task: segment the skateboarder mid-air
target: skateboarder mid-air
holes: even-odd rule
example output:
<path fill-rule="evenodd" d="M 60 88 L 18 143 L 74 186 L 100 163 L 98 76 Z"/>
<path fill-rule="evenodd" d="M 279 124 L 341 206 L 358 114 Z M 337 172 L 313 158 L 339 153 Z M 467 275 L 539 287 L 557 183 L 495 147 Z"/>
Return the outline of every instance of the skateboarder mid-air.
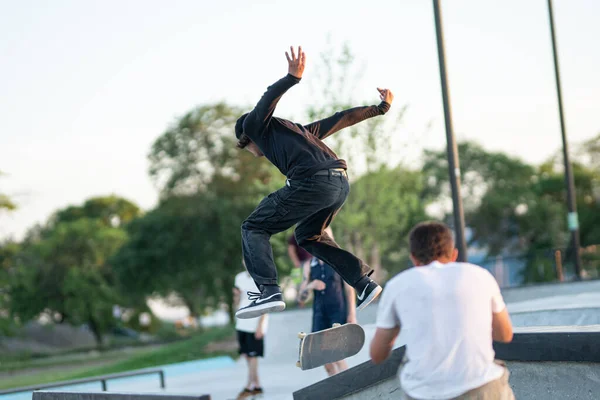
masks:
<path fill-rule="evenodd" d="M 334 153 L 322 140 L 340 130 L 370 118 L 385 114 L 389 109 L 393 100 L 393 95 L 390 90 L 377 88 L 381 101 L 378 105 L 356 107 L 338 112 L 328 118 L 304 125 L 273 116 L 278 100 L 293 86 L 300 82 L 304 70 L 306 58 L 302 48 L 298 47 L 297 54 L 290 48 L 291 55 L 286 52 L 288 64 L 288 74 L 270 86 L 252 111 L 241 116 L 237 121 L 235 127 L 238 148 L 245 149 L 258 157 L 264 156 L 279 169 L 287 179 L 283 187 L 264 198 L 242 225 L 242 238 L 243 254 L 246 265 L 260 292 L 248 292 L 251 303 L 236 312 L 236 318 L 255 318 L 265 313 L 284 310 L 285 306 L 279 285 L 270 242 L 270 237 L 289 228 L 298 223 L 295 233 L 298 244 L 315 257 L 330 265 L 357 293 L 357 310 L 361 310 L 381 293 L 382 288 L 369 277 L 372 271 L 362 260 L 340 247 L 324 230 L 331 222 L 346 200 L 350 189 L 346 172 L 347 164 Z"/>

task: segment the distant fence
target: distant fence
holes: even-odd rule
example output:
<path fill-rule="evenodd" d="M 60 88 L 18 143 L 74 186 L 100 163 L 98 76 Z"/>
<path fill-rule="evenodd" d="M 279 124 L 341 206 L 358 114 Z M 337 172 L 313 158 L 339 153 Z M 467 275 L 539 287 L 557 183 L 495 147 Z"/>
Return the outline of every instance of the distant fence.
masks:
<path fill-rule="evenodd" d="M 159 374 L 160 386 L 163 390 L 165 387 L 165 380 L 164 371 L 161 369 L 146 369 L 144 370 L 133 371 L 113 374 L 66 381 L 57 382 L 9 389 L 4 390 L 0 390 L 0 396 L 3 395 L 23 392 L 27 392 L 50 388 L 64 387 L 87 383 L 97 382 L 101 382 L 102 390 L 107 392 L 107 381 L 114 379 L 131 377 L 144 375 Z"/>
<path fill-rule="evenodd" d="M 524 255 L 506 256 L 501 255 L 485 258 L 477 263 L 492 273 L 502 288 L 515 287 L 528 283 L 571 280 L 575 276 L 572 255 L 567 249 L 548 249 Z M 582 274 L 584 279 L 595 279 L 600 277 L 600 245 L 595 245 L 580 249 L 583 266 Z"/>

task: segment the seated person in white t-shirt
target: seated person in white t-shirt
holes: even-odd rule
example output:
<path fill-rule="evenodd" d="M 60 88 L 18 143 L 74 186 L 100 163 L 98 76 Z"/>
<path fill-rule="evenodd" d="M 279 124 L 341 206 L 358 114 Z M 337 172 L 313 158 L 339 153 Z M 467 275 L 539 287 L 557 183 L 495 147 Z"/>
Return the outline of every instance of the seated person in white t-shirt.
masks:
<path fill-rule="evenodd" d="M 459 252 L 455 249 L 451 230 L 445 225 L 437 222 L 428 222 L 415 225 L 409 236 L 410 256 L 415 266 L 398 274 L 387 283 L 379 303 L 375 335 L 369 348 L 373 363 L 382 363 L 389 355 L 400 330 L 406 346 L 405 361 L 400 373 L 400 383 L 406 399 L 515 399 L 508 382 L 509 371 L 494 360 L 493 340 L 500 342 L 511 342 L 513 335 L 511 321 L 497 283 L 492 275 L 483 268 L 469 263 L 455 262 Z"/>

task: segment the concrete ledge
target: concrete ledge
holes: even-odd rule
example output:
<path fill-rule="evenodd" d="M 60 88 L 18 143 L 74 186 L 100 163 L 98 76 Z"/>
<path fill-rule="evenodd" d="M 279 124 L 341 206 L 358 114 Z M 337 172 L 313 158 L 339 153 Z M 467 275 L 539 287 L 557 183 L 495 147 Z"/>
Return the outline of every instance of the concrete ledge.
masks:
<path fill-rule="evenodd" d="M 556 382 L 551 384 L 553 374 L 559 371 L 570 376 L 561 381 L 574 391 L 570 383 L 574 379 L 583 391 L 595 389 L 593 393 L 600 393 L 600 329 L 578 329 L 578 327 L 552 327 L 550 332 L 535 332 L 515 333 L 513 340 L 510 344 L 493 343 L 497 359 L 506 361 L 511 372 L 511 381 L 522 382 L 521 394 L 527 387 L 527 381 L 536 379 L 540 387 L 546 384 L 550 391 L 546 391 L 546 397 L 538 397 L 547 399 L 548 393 L 554 393 Z M 391 393 L 400 391 L 397 373 L 405 353 L 405 345 L 394 350 L 389 358 L 382 365 L 375 365 L 371 361 L 367 361 L 339 374 L 299 390 L 293 393 L 294 400 L 324 399 L 359 398 L 386 399 Z M 573 368 L 582 369 L 585 373 L 569 375 Z M 523 371 L 528 371 L 530 376 L 525 380 Z M 568 397 L 557 398 L 591 398 L 595 397 Z M 400 393 L 395 393 L 393 397 L 397 397 Z M 567 393 L 565 388 L 561 393 Z M 516 369 L 512 372 L 513 364 Z"/>
<path fill-rule="evenodd" d="M 584 326 L 576 325 L 566 326 L 538 326 L 516 327 L 513 328 L 514 333 L 534 333 L 557 332 L 568 333 L 591 332 L 595 332 L 600 334 L 600 325 L 582 325 Z"/>
<path fill-rule="evenodd" d="M 507 366 L 510 372 L 509 383 L 517 399 L 539 400 L 560 399 L 597 400 L 600 392 L 600 364 L 552 362 L 508 362 Z M 342 397 L 343 400 L 360 400 L 364 399 L 379 400 L 399 399 L 402 391 L 398 377 L 393 377 L 358 392 L 354 392 Z M 330 399 L 326 397 L 312 397 L 316 399 Z"/>
<path fill-rule="evenodd" d="M 494 343 L 496 358 L 507 361 L 540 361 L 547 362 L 551 361 L 566 362 L 587 362 L 600 363 L 600 331 L 596 330 L 589 331 L 585 330 L 578 331 L 572 327 L 565 331 L 560 331 L 560 327 L 552 327 L 539 332 L 515 333 L 512 343 Z"/>
<path fill-rule="evenodd" d="M 356 392 L 362 391 L 369 387 L 380 383 L 396 376 L 397 372 L 405 353 L 405 345 L 394 350 L 388 359 L 380 365 L 375 365 L 371 361 L 367 361 L 343 372 L 316 383 L 293 393 L 294 400 L 337 399 Z"/>
<path fill-rule="evenodd" d="M 356 393 L 363 392 L 371 387 L 396 379 L 397 374 L 405 353 L 405 345 L 395 349 L 387 360 L 380 365 L 375 365 L 371 361 L 367 361 L 345 371 L 299 390 L 293 393 L 293 400 L 335 399 L 339 399 Z"/>
<path fill-rule="evenodd" d="M 130 393 L 108 392 L 70 392 L 48 391 L 35 391 L 32 396 L 32 400 L 211 400 L 210 395 L 171 395 L 160 393 Z"/>
<path fill-rule="evenodd" d="M 517 399 L 539 400 L 560 399 L 597 400 L 600 395 L 600 363 L 556 362 L 506 362 L 510 373 L 509 382 Z"/>

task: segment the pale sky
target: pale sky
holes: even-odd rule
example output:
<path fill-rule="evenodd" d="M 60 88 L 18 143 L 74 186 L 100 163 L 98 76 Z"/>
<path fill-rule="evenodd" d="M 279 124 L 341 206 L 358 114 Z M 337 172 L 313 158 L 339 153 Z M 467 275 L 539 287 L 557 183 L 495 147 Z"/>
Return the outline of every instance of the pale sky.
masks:
<path fill-rule="evenodd" d="M 391 147 L 397 149 L 399 160 L 419 153 L 422 147 L 444 148 L 445 136 L 432 6 L 429 0 L 329 1 L 216 1 L 212 0 L 142 1 L 0 1 L 0 169 L 9 175 L 0 178 L 0 192 L 12 195 L 20 210 L 0 216 L 0 238 L 11 236 L 18 238 L 33 224 L 44 221 L 56 209 L 80 203 L 89 197 L 114 193 L 126 197 L 147 210 L 154 206 L 158 195 L 149 178 L 147 156 L 152 142 L 178 117 L 195 106 L 220 100 L 241 105 L 256 103 L 268 85 L 286 74 L 287 68 L 284 52 L 292 45 L 302 45 L 308 57 L 303 81 L 289 91 L 279 104 L 276 116 L 300 118 L 313 99 L 310 89 L 311 64 L 325 47 L 325 37 L 330 32 L 335 42 L 348 42 L 359 60 L 368 67 L 355 97 L 363 104 L 378 104 L 377 86 L 389 87 L 395 94 L 395 108 L 407 103 L 410 107 Z M 477 139 L 486 149 L 505 151 L 537 164 L 559 149 L 561 145 L 546 0 L 447 0 L 442 2 L 448 68 L 455 132 L 458 139 Z M 600 88 L 600 57 L 597 41 L 600 36 L 600 2 L 592 0 L 554 0 L 555 16 L 568 137 L 571 143 L 595 136 L 600 130 Z M 414 149 L 401 145 L 406 142 L 416 142 Z"/>

